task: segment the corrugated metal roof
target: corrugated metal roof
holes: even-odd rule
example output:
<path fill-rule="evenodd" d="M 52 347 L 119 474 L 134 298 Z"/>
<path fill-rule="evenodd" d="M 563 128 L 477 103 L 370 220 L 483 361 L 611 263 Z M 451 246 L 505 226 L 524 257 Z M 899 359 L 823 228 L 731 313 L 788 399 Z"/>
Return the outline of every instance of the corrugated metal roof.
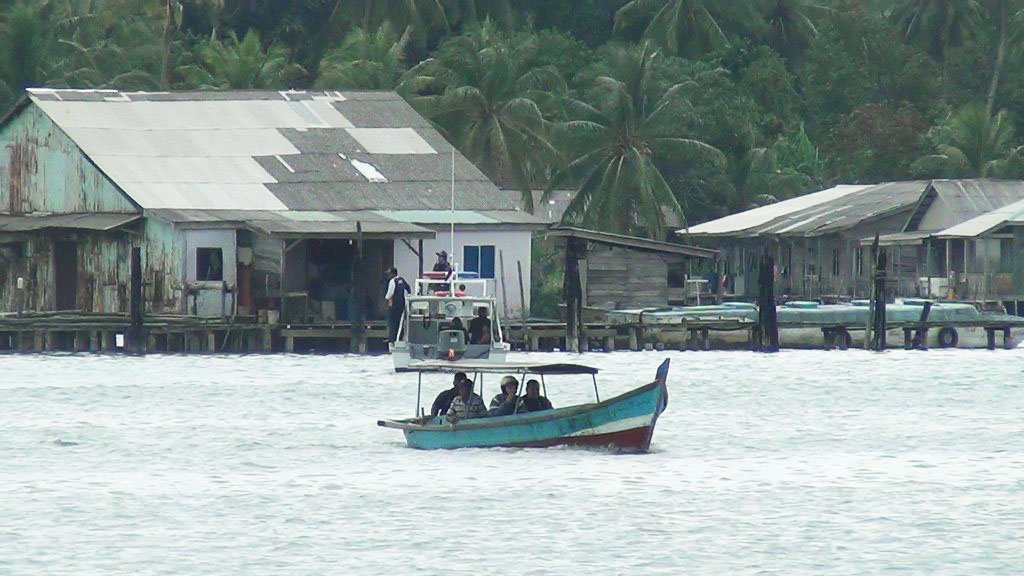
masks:
<path fill-rule="evenodd" d="M 755 237 L 760 235 L 813 237 L 833 233 L 851 228 L 863 222 L 910 210 L 917 202 L 927 183 L 923 181 L 910 181 L 867 185 L 844 185 L 732 215 L 690 228 L 689 234 L 701 236 L 722 236 Z M 679 230 L 680 234 L 687 235 L 687 230 Z"/>
<path fill-rule="evenodd" d="M 685 245 L 675 244 L 642 238 L 571 227 L 558 226 L 550 229 L 546 235 L 556 237 L 577 238 L 601 244 L 625 247 L 641 250 L 682 255 L 703 258 L 712 258 L 719 254 L 717 250 Z"/>
<path fill-rule="evenodd" d="M 105 231 L 111 230 L 128 224 L 141 218 L 141 214 L 115 213 L 76 213 L 68 214 L 27 215 L 19 216 L 0 215 L 0 232 L 22 232 L 46 229 L 71 229 Z"/>
<path fill-rule="evenodd" d="M 931 233 L 925 232 L 900 232 L 891 234 L 879 235 L 879 246 L 905 245 L 918 245 L 922 244 L 924 240 L 931 236 Z M 860 239 L 860 245 L 864 246 L 868 246 L 872 245 L 874 241 L 874 236 Z"/>
<path fill-rule="evenodd" d="M 869 187 L 860 185 L 840 185 L 832 188 L 734 214 L 677 231 L 678 234 L 701 236 L 726 235 L 735 235 L 747 232 L 753 232 L 748 235 L 756 235 L 755 229 L 778 219 L 843 197 L 847 195 Z"/>
<path fill-rule="evenodd" d="M 405 222 L 425 224 L 495 224 L 496 220 L 473 211 L 459 210 L 401 210 L 397 211 L 377 211 L 377 213 L 390 219 Z"/>
<path fill-rule="evenodd" d="M 922 196 L 914 211 L 908 219 L 905 229 L 916 230 L 928 211 L 934 209 L 949 211 L 948 221 L 961 223 L 1024 199 L 1024 182 L 1016 180 L 970 179 L 968 180 L 933 180 L 926 194 Z"/>
<path fill-rule="evenodd" d="M 143 208 L 213 210 L 314 210 L 441 209 L 450 202 L 451 145 L 394 92 L 123 92 L 108 90 L 29 89 L 29 99 L 65 131 L 114 183 Z M 517 207 L 473 165 L 456 152 L 456 188 L 459 207 L 466 210 L 513 210 Z"/>
<path fill-rule="evenodd" d="M 1007 225 L 1024 225 L 1024 200 L 1020 200 L 975 217 L 959 224 L 933 234 L 938 238 L 973 238 L 1001 228 Z"/>
<path fill-rule="evenodd" d="M 224 225 L 243 226 L 267 234 L 285 236 L 351 237 L 355 235 L 357 222 L 361 223 L 364 233 L 381 237 L 435 237 L 433 231 L 411 223 L 394 220 L 372 211 L 278 211 L 169 209 L 146 209 L 145 215 L 186 227 L 216 227 Z"/>

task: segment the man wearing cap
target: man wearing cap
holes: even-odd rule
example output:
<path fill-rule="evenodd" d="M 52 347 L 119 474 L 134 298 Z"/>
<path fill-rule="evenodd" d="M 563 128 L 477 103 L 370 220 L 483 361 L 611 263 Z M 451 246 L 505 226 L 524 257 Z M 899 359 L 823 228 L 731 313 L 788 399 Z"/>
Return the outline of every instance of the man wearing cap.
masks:
<path fill-rule="evenodd" d="M 467 419 L 478 418 L 487 416 L 487 410 L 481 397 L 473 392 L 474 382 L 468 378 L 461 380 L 458 384 L 458 395 L 454 398 L 446 416 L 449 422 L 454 423 L 460 420 Z"/>
<path fill-rule="evenodd" d="M 504 376 L 501 382 L 501 393 L 498 394 L 491 400 L 488 412 L 488 416 L 503 416 L 513 414 L 516 410 L 516 406 L 519 399 L 517 393 L 519 384 L 515 377 L 511 376 Z"/>
<path fill-rule="evenodd" d="M 437 256 L 437 260 L 434 264 L 432 269 L 436 272 L 446 272 L 450 274 L 452 272 L 452 268 L 448 260 L 448 256 L 447 251 L 443 250 L 436 253 Z"/>

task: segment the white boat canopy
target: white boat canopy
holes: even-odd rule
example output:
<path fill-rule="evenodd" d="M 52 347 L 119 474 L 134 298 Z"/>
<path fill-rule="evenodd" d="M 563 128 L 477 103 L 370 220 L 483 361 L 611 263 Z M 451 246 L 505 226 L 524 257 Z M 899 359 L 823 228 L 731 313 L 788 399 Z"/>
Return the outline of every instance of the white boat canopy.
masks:
<path fill-rule="evenodd" d="M 515 362 L 505 363 L 483 362 L 472 360 L 458 360 L 454 361 L 440 360 L 430 360 L 410 364 L 407 370 L 421 372 L 434 372 L 453 373 L 457 372 L 492 373 L 528 373 L 540 375 L 563 375 L 582 374 L 593 375 L 598 373 L 598 369 L 577 364 L 563 363 L 545 363 Z"/>

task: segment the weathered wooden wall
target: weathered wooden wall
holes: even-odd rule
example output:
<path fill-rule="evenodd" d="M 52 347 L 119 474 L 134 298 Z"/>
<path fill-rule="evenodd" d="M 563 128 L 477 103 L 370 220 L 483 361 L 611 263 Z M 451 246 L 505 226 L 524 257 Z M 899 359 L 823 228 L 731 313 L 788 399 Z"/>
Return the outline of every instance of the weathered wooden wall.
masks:
<path fill-rule="evenodd" d="M 669 295 L 667 279 L 669 259 L 673 257 L 651 252 L 606 246 L 592 243 L 588 247 L 586 259 L 582 264 L 584 282 L 585 306 L 607 309 L 666 306 Z"/>
<path fill-rule="evenodd" d="M 144 223 L 142 237 L 143 259 L 144 295 L 147 312 L 162 313 L 184 313 L 184 302 L 182 293 L 185 261 L 185 244 L 182 232 L 174 228 L 171 224 L 152 218 L 147 218 Z M 127 267 L 128 261 L 123 264 Z"/>
<path fill-rule="evenodd" d="M 64 240 L 76 242 L 78 257 L 78 273 L 76 281 L 76 309 L 89 312 L 127 312 L 127 294 L 131 240 L 127 234 L 112 232 L 67 232 L 58 234 L 51 231 L 21 235 L 17 244 L 9 242 L 8 254 L 16 244 L 22 255 L 18 258 L 0 258 L 0 311 L 13 311 L 17 309 L 16 279 L 24 277 L 25 287 L 22 306 L 25 311 L 41 311 L 54 310 L 56 305 L 53 245 L 55 241 Z"/>

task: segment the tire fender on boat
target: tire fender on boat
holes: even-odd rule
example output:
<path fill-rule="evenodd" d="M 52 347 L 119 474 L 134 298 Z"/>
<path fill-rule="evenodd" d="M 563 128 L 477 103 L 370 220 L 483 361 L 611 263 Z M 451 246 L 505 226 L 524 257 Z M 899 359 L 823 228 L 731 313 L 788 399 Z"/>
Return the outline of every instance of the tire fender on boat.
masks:
<path fill-rule="evenodd" d="M 949 348 L 956 347 L 959 341 L 958 333 L 956 329 L 950 326 L 945 326 L 940 329 L 937 336 L 939 346 L 942 348 Z"/>

